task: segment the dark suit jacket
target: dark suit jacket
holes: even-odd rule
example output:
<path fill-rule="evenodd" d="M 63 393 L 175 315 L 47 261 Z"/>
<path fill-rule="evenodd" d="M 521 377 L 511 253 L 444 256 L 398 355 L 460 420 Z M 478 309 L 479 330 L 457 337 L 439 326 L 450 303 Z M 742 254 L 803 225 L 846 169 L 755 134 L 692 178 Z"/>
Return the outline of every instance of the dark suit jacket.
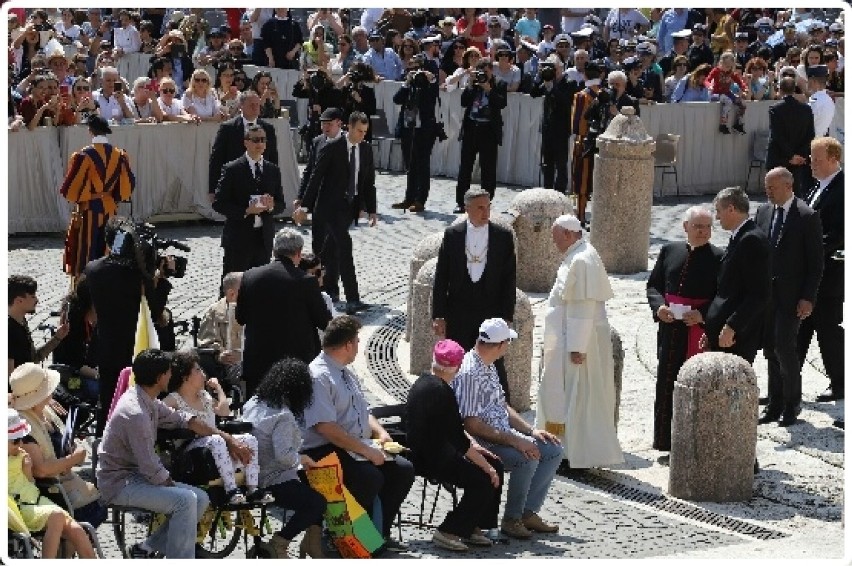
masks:
<path fill-rule="evenodd" d="M 284 211 L 285 205 L 280 170 L 274 163 L 264 160 L 261 166 L 262 174 L 259 181 L 254 181 L 254 174 L 245 155 L 228 163 L 223 167 L 212 206 L 214 210 L 226 216 L 221 242 L 221 246 L 239 249 L 254 241 L 254 215 L 245 216 L 251 195 L 263 194 L 267 193 L 273 196 L 275 204 L 272 211 L 266 211 L 259 214 L 262 221 L 263 242 L 266 248 L 265 255 L 270 256 L 272 252 L 272 242 L 274 234 L 274 224 L 273 215 Z"/>
<path fill-rule="evenodd" d="M 353 206 L 347 202 L 346 196 L 349 179 L 349 159 L 346 136 L 344 133 L 337 139 L 324 144 L 318 148 L 316 161 L 306 187 L 301 205 L 314 212 L 315 216 L 329 214 L 349 209 Z M 359 146 L 360 156 L 358 178 L 356 184 L 357 194 L 356 199 L 360 204 L 360 208 L 370 213 L 376 213 L 375 171 L 371 144 L 362 142 Z"/>
<path fill-rule="evenodd" d="M 209 193 L 216 192 L 217 185 L 222 173 L 222 167 L 227 163 L 236 159 L 245 153 L 244 134 L 244 120 L 241 115 L 220 124 L 212 146 L 209 164 Z M 266 147 L 264 151 L 264 159 L 273 163 L 278 164 L 277 140 L 274 128 L 271 124 L 263 119 L 259 119 L 255 122 L 264 128 L 267 139 Z"/>
<path fill-rule="evenodd" d="M 499 144 L 502 144 L 503 121 L 501 111 L 507 104 L 507 96 L 506 85 L 502 82 L 498 82 L 492 77 L 491 81 L 492 87 L 488 95 L 488 105 L 490 109 L 490 124 Z M 470 84 L 462 91 L 461 98 L 461 104 L 465 109 L 463 126 L 475 124 L 470 118 L 470 115 L 473 104 L 482 88 L 476 84 Z"/>
<path fill-rule="evenodd" d="M 823 277 L 819 292 L 820 296 L 837 297 L 844 297 L 844 279 L 843 262 L 830 259 L 838 250 L 844 250 L 844 173 L 842 169 L 821 194 L 816 202 L 811 203 L 812 208 L 819 214 L 822 226 L 824 255 L 825 259 Z M 807 200 L 811 202 L 813 194 Z"/>
<path fill-rule="evenodd" d="M 705 319 L 705 331 L 710 349 L 719 351 L 718 340 L 719 334 L 726 323 L 735 331 L 735 345 L 729 351 L 752 361 L 760 346 L 765 313 L 769 298 L 770 284 L 770 245 L 762 230 L 749 218 L 741 228 L 727 248 L 720 267 L 716 297 L 712 301 Z"/>
<path fill-rule="evenodd" d="M 288 259 L 273 261 L 266 265 L 249 269 L 243 275 L 235 313 L 236 320 L 245 326 L 245 337 L 243 359 L 243 375 L 247 382 L 256 386 L 274 363 L 285 357 L 294 357 L 309 364 L 320 352 L 316 339 L 317 328 L 324 330 L 331 317 L 323 299 L 316 277 L 308 275 L 298 268 Z"/>
<path fill-rule="evenodd" d="M 469 279 L 465 246 L 467 221 L 446 228 L 439 252 L 433 289 L 432 318 L 445 318 L 463 316 L 471 306 L 471 298 L 463 291 Z M 482 313 L 486 318 L 499 317 L 509 321 L 513 319 L 516 297 L 516 256 L 511 231 L 493 223 L 489 223 L 488 248 L 486 254 L 486 268 L 483 275 L 484 293 L 475 299 L 477 304 L 487 305 L 487 312 Z"/>
<path fill-rule="evenodd" d="M 815 136 L 812 110 L 808 104 L 800 102 L 791 96 L 785 96 L 784 99 L 770 107 L 769 112 L 770 123 L 768 148 L 766 164 L 767 170 L 780 166 L 789 167 L 789 159 L 796 154 L 806 158 L 810 153 L 810 144 Z"/>
<path fill-rule="evenodd" d="M 776 305 L 788 310 L 791 317 L 795 312 L 795 307 L 798 301 L 802 299 L 815 303 L 823 268 L 822 227 L 818 216 L 801 198 L 795 197 L 782 226 L 778 242 L 771 255 L 772 293 Z M 759 207 L 755 216 L 755 222 L 769 239 L 774 209 L 774 205 L 767 203 Z"/>
<path fill-rule="evenodd" d="M 308 161 L 303 172 L 298 193 L 298 199 L 302 201 L 307 188 L 308 182 L 315 167 L 317 155 L 320 148 L 324 145 L 327 140 L 325 134 L 320 134 L 312 139 L 308 152 Z"/>

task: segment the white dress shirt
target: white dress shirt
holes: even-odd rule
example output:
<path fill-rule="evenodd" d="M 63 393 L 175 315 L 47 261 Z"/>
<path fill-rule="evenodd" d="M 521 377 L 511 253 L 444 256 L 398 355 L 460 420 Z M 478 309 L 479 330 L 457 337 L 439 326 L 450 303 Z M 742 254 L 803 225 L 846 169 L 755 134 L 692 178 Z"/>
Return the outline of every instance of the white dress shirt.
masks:
<path fill-rule="evenodd" d="M 465 242 L 465 250 L 467 267 L 471 280 L 475 283 L 480 280 L 484 271 L 485 267 L 488 244 L 489 223 L 479 227 L 475 227 L 467 220 L 467 228 Z"/>
<path fill-rule="evenodd" d="M 253 177 L 255 173 L 256 165 L 259 170 L 261 175 L 263 170 L 263 157 L 256 161 L 252 159 L 252 158 L 247 151 L 245 154 Z M 258 215 L 254 215 L 254 228 L 258 228 L 262 227 L 262 218 Z"/>
<path fill-rule="evenodd" d="M 125 54 L 139 52 L 141 48 L 141 39 L 138 30 L 131 24 L 125 28 L 121 27 L 114 29 L 114 44 L 116 48 L 121 48 Z"/>

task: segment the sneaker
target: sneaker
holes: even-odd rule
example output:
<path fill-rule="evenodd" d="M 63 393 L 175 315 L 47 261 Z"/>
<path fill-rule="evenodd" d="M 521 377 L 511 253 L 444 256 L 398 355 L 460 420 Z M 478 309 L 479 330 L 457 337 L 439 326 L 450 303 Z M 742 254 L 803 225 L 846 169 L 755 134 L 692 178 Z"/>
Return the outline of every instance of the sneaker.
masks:
<path fill-rule="evenodd" d="M 522 539 L 527 539 L 532 536 L 532 532 L 526 528 L 520 519 L 506 519 L 504 518 L 501 523 L 501 532 L 513 538 Z"/>
<path fill-rule="evenodd" d="M 448 550 L 459 552 L 464 552 L 469 550 L 468 546 L 457 536 L 455 535 L 444 533 L 436 529 L 433 534 L 432 541 L 438 547 Z"/>
<path fill-rule="evenodd" d="M 396 540 L 390 537 L 387 537 L 384 546 L 387 551 L 396 552 L 405 552 L 410 548 L 404 543 Z"/>
<path fill-rule="evenodd" d="M 725 125 L 720 124 L 719 127 L 719 132 L 725 134 L 729 134 L 731 133 L 728 127 Z"/>
<path fill-rule="evenodd" d="M 482 533 L 482 530 L 476 529 L 469 537 L 460 539 L 465 543 L 469 545 L 478 546 L 489 547 L 493 545 L 493 541 Z"/>
<path fill-rule="evenodd" d="M 267 491 L 256 488 L 248 493 L 247 498 L 249 502 L 258 504 L 267 505 L 274 503 L 275 499 L 273 495 Z"/>
<path fill-rule="evenodd" d="M 548 523 L 535 513 L 536 512 L 528 511 L 523 514 L 522 521 L 525 528 L 531 531 L 541 533 L 555 533 L 559 530 L 557 525 Z"/>
<path fill-rule="evenodd" d="M 125 555 L 130 559 L 155 559 L 164 558 L 164 556 L 155 550 L 147 550 L 142 548 L 140 542 L 126 548 Z"/>
<path fill-rule="evenodd" d="M 228 499 L 228 503 L 232 505 L 238 505 L 246 503 L 246 498 L 244 494 L 237 488 L 225 494 Z"/>

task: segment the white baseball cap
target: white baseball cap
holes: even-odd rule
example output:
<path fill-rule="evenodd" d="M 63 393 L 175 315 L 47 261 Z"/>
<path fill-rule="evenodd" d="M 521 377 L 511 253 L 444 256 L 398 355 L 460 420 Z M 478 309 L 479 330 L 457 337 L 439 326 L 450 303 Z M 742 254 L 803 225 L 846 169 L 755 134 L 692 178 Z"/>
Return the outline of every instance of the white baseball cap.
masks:
<path fill-rule="evenodd" d="M 479 340 L 486 343 L 500 343 L 508 340 L 511 341 L 518 337 L 517 332 L 511 329 L 505 321 L 501 318 L 492 318 L 486 320 L 480 325 L 479 332 Z"/>

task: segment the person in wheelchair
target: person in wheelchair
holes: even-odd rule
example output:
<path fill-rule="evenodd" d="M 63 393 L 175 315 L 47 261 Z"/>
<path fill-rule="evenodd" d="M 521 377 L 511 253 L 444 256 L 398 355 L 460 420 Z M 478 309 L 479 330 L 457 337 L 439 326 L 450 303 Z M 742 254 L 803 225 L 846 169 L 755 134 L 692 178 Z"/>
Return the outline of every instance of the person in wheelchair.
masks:
<path fill-rule="evenodd" d="M 231 415 L 229 399 L 216 378 L 207 378 L 199 363 L 199 356 L 194 351 L 182 351 L 174 354 L 171 363 L 171 377 L 168 385 L 169 395 L 163 400 L 167 406 L 195 416 L 212 428 L 216 426 L 215 417 L 227 417 Z M 215 435 L 199 437 L 190 441 L 183 449 L 188 450 L 201 446 L 209 449 L 225 488 L 227 501 L 231 504 L 241 504 L 247 501 L 267 504 L 273 502 L 273 497 L 258 488 L 259 467 L 258 462 L 258 441 L 251 433 L 233 434 L 235 439 L 247 446 L 252 452 L 249 462 L 245 465 L 230 454 L 223 438 Z M 236 484 L 236 471 L 241 468 L 245 469 L 246 485 L 245 495 Z M 205 388 L 212 389 L 216 395 L 215 399 Z"/>
<path fill-rule="evenodd" d="M 304 422 L 304 410 L 312 403 L 313 395 L 312 377 L 306 363 L 293 358 L 286 358 L 277 362 L 269 369 L 252 397 L 244 404 L 242 419 L 253 424 L 253 432 L 258 441 L 261 469 L 260 484 L 274 495 L 276 504 L 294 510 L 293 516 L 270 540 L 277 557 L 284 558 L 291 540 L 302 531 L 306 531 L 300 546 L 300 557 L 324 558 L 321 542 L 321 520 L 326 507 L 326 499 L 310 487 L 306 481 L 301 481 L 297 472 L 299 464 L 304 468 L 316 467 L 316 462 L 306 455 L 300 455 L 301 437 L 300 427 Z"/>
<path fill-rule="evenodd" d="M 251 450 L 228 434 L 187 413 L 176 411 L 158 400 L 158 396 L 166 391 L 171 373 L 171 355 L 156 349 L 147 349 L 137 355 L 132 366 L 135 382 L 120 398 L 106 424 L 102 441 L 98 447 L 98 460 L 96 474 L 103 499 L 106 504 L 138 508 L 167 515 L 167 519 L 148 539 L 129 548 L 127 554 L 135 558 L 155 557 L 158 552 L 169 558 L 195 558 L 197 523 L 209 505 L 209 497 L 205 491 L 197 487 L 174 481 L 154 449 L 158 428 L 170 429 L 186 428 L 200 436 L 218 435 L 224 439 L 230 453 L 246 465 L 251 460 Z"/>
<path fill-rule="evenodd" d="M 69 513 L 41 495 L 33 477 L 33 463 L 29 455 L 21 446 L 22 441 L 30 432 L 30 425 L 13 409 L 8 410 L 8 494 L 16 501 L 25 525 L 31 532 L 45 530 L 42 545 L 42 558 L 52 559 L 58 557 L 60 540 L 64 539 L 70 546 L 71 556 L 75 551 L 79 557 L 89 559 L 97 558 L 92 542 L 83 527 L 71 517 Z"/>
<path fill-rule="evenodd" d="M 238 384 L 242 345 L 242 326 L 236 322 L 234 315 L 239 289 L 242 279 L 242 272 L 230 272 L 225 275 L 222 281 L 223 297 L 208 307 L 201 320 L 197 341 L 197 347 L 201 366 L 208 375 L 224 379 L 230 385 L 234 386 Z"/>
<path fill-rule="evenodd" d="M 69 332 L 53 352 L 52 364 L 60 364 L 66 368 L 54 368 L 60 371 L 61 382 L 67 391 L 93 407 L 97 405 L 99 398 L 98 376 L 96 350 L 96 318 L 88 283 L 84 278 L 64 299 L 62 313 L 62 322 L 68 322 Z"/>
<path fill-rule="evenodd" d="M 59 373 L 32 363 L 26 363 L 15 369 L 10 377 L 12 401 L 11 406 L 27 422 L 29 432 L 22 437 L 22 448 L 28 455 L 32 464 L 33 476 L 41 480 L 54 479 L 61 485 L 67 496 L 76 520 L 90 523 L 96 528 L 106 519 L 107 509 L 99 503 L 99 493 L 96 487 L 79 476 L 72 468 L 81 465 L 88 455 L 84 445 L 76 445 L 69 439 L 63 444 L 64 423 L 51 408 L 52 395 L 59 383 Z"/>

